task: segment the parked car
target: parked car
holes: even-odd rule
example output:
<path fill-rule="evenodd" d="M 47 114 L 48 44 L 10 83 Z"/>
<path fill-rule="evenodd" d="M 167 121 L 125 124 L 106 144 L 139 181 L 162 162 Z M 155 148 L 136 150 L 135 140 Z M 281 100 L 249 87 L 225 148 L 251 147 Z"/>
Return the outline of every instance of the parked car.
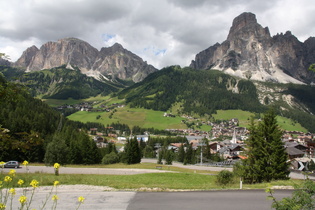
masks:
<path fill-rule="evenodd" d="M 20 163 L 17 161 L 9 161 L 4 164 L 0 165 L 1 169 L 2 167 L 7 168 L 19 168 L 20 167 Z"/>

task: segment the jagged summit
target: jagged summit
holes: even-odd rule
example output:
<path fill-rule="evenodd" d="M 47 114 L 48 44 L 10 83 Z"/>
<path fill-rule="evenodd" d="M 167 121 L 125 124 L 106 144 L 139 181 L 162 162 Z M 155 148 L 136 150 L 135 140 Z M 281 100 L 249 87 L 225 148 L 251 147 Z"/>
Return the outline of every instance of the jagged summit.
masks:
<path fill-rule="evenodd" d="M 265 36 L 270 37 L 270 35 L 268 27 L 264 28 L 259 24 L 257 22 L 256 15 L 252 13 L 248 12 L 245 12 L 238 16 L 234 19 L 228 35 L 227 40 L 232 40 L 236 38 L 234 37 L 240 36 L 244 36 L 241 38 L 250 38 L 248 37 L 254 35 L 256 36 L 260 36 L 264 37 Z M 249 33 L 244 33 L 244 31 L 246 31 Z"/>
<path fill-rule="evenodd" d="M 121 49 L 119 50 L 124 49 L 122 45 L 118 43 L 115 43 L 114 46 L 113 44 L 111 48 L 116 49 Z"/>
<path fill-rule="evenodd" d="M 103 48 L 99 51 L 88 43 L 77 38 L 70 37 L 68 38 L 60 39 L 55 42 L 48 42 L 42 45 L 39 50 L 36 46 L 33 46 L 24 51 L 21 57 L 12 65 L 24 68 L 28 71 L 38 71 L 44 69 L 48 69 L 60 66 L 65 64 L 68 66 L 74 66 L 79 67 L 81 71 L 89 76 L 97 78 L 101 75 L 105 76 L 109 75 L 113 78 L 117 77 L 126 80 L 132 80 L 136 82 L 142 81 L 147 75 L 157 70 L 152 66 L 143 61 L 140 57 L 125 49 L 120 44 L 116 43 L 112 47 Z"/>
<path fill-rule="evenodd" d="M 268 27 L 262 27 L 257 21 L 255 14 L 247 12 L 238 16 L 234 19 L 228 35 L 227 40 L 220 44 L 218 43 L 197 54 L 190 66 L 196 69 L 217 69 L 229 74 L 243 78 L 262 81 L 268 81 L 282 83 L 308 83 L 313 82 L 314 78 L 313 73 L 307 70 L 310 64 L 315 62 L 315 56 L 310 56 L 315 54 L 315 44 L 314 40 L 310 39 L 302 43 L 289 31 L 284 34 L 278 34 L 271 38 Z"/>

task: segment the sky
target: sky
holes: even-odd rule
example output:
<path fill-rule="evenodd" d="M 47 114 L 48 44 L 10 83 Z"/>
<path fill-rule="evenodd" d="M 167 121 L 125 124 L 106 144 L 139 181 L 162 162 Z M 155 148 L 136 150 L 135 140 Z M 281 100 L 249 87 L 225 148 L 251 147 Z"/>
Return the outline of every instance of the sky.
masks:
<path fill-rule="evenodd" d="M 159 69 L 167 66 L 174 65 L 188 66 L 199 52 L 217 43 L 221 43 L 226 39 L 234 18 L 244 12 L 251 12 L 255 14 L 259 24 L 264 27 L 268 27 L 272 36 L 282 32 L 291 31 L 302 43 L 311 36 L 315 36 L 315 0 L 196 0 L 0 0 L 0 52 L 4 53 L 10 57 L 11 61 L 16 61 L 28 47 L 34 45 L 38 47 L 49 41 L 56 41 L 63 38 L 72 37 L 78 38 L 87 42 L 99 50 L 103 47 L 108 47 L 118 42 L 126 49 L 136 54 L 149 63 Z"/>

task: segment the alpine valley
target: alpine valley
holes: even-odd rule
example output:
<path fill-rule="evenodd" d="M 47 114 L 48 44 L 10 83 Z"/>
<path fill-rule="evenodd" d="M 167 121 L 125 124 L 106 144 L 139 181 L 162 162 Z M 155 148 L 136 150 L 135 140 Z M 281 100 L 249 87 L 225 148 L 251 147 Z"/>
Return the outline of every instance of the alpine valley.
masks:
<path fill-rule="evenodd" d="M 217 110 L 227 110 L 236 109 L 258 113 L 262 113 L 271 106 L 275 108 L 278 114 L 299 123 L 310 132 L 315 132 L 315 102 L 315 89 L 312 85 L 315 80 L 314 72 L 308 70 L 309 66 L 315 62 L 315 38 L 311 37 L 302 43 L 290 32 L 282 33 L 271 37 L 269 29 L 258 24 L 255 15 L 251 13 L 243 13 L 234 19 L 228 35 L 226 41 L 214 45 L 197 54 L 189 67 L 171 66 L 159 70 L 143 61 L 140 57 L 125 49 L 117 43 L 110 47 L 98 50 L 86 42 L 75 38 L 69 38 L 61 39 L 56 42 L 49 42 L 38 48 L 33 46 L 25 50 L 21 56 L 14 64 L 0 59 L 1 71 L 7 80 L 24 85 L 29 88 L 32 96 L 44 99 L 84 99 L 101 95 L 117 99 L 131 108 L 142 108 L 171 113 L 180 116 L 184 115 L 210 119 Z"/>

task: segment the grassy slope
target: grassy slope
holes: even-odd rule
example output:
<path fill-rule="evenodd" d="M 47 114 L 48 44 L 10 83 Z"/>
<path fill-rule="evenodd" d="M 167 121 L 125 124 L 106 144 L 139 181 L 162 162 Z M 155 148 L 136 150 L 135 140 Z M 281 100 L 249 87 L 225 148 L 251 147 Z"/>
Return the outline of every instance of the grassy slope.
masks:
<path fill-rule="evenodd" d="M 184 124 L 180 122 L 186 118 L 178 117 L 173 118 L 169 117 L 163 117 L 164 112 L 160 111 L 156 111 L 139 108 L 130 108 L 128 106 L 121 108 L 116 108 L 117 111 L 113 114 L 111 120 L 109 117 L 112 112 L 77 112 L 67 117 L 71 120 L 79 121 L 84 122 L 95 122 L 102 123 L 105 125 L 118 122 L 122 123 L 127 124 L 132 127 L 134 126 L 138 126 L 146 128 L 167 129 L 167 128 L 180 129 L 185 129 L 188 127 Z M 115 97 L 111 98 L 108 96 L 98 96 L 83 100 L 74 100 L 72 99 L 64 100 L 46 99 L 45 101 L 51 106 L 57 106 L 65 104 L 74 104 L 86 101 L 98 101 L 101 102 L 93 106 L 96 108 L 103 104 L 109 105 L 115 103 L 124 103 L 124 101 Z M 239 125 L 241 126 L 248 127 L 250 120 L 249 120 L 254 114 L 250 112 L 246 111 L 238 110 L 218 110 L 217 114 L 213 114 L 213 117 L 218 120 L 228 120 L 234 118 L 238 118 L 240 122 Z M 290 119 L 278 116 L 278 122 L 281 128 L 290 131 L 299 131 L 306 132 L 308 131 L 299 124 L 300 123 L 295 123 Z M 200 129 L 204 131 L 209 131 L 212 127 L 204 125 Z M 177 110 L 180 104 L 178 104 L 172 108 L 172 113 L 176 113 L 176 108 Z M 99 119 L 95 119 L 99 115 L 102 117 Z"/>
<path fill-rule="evenodd" d="M 213 116 L 214 118 L 220 120 L 220 119 L 224 120 L 228 120 L 234 118 L 238 118 L 240 123 L 239 124 L 240 126 L 247 127 L 249 126 L 250 121 L 249 119 L 254 116 L 254 114 L 246 111 L 238 110 L 218 110 L 216 115 L 215 113 Z M 295 123 L 290 119 L 284 117 L 278 116 L 277 118 L 279 126 L 283 129 L 285 130 L 292 131 L 299 131 L 306 132 L 308 131 L 299 124 L 300 123 Z"/>
<path fill-rule="evenodd" d="M 97 122 L 102 123 L 105 125 L 110 124 L 113 122 L 118 122 L 122 123 L 127 124 L 132 127 L 134 126 L 138 126 L 146 128 L 150 128 L 153 127 L 157 129 L 178 128 L 178 129 L 182 128 L 186 128 L 186 125 L 180 122 L 185 118 L 177 117 L 173 118 L 167 117 L 163 117 L 164 112 L 160 111 L 156 111 L 144 109 L 140 109 L 130 108 L 126 106 L 122 108 L 116 108 L 117 111 L 114 113 L 111 119 L 109 117 L 111 112 L 77 112 L 67 117 L 71 120 L 86 122 Z M 100 114 L 101 118 L 97 120 L 96 117 Z"/>
<path fill-rule="evenodd" d="M 155 111 L 151 110 L 125 107 L 123 108 L 117 108 L 111 119 L 109 118 L 110 112 L 77 112 L 67 117 L 71 120 L 79 121 L 84 122 L 97 122 L 102 123 L 105 125 L 110 124 L 113 122 L 118 122 L 127 124 L 132 127 L 133 126 L 138 126 L 146 128 L 150 128 L 153 127 L 157 129 L 165 129 L 169 128 L 180 129 L 185 129 L 186 125 L 180 122 L 185 118 L 177 117 L 173 118 L 167 117 L 163 117 L 164 112 L 160 111 Z M 241 126 L 248 127 L 250 122 L 250 118 L 255 114 L 245 111 L 239 110 L 219 110 L 212 116 L 216 119 L 224 120 L 228 120 L 234 118 L 238 118 L 240 122 L 239 125 Z M 278 116 L 278 122 L 279 126 L 284 130 L 293 131 L 297 130 L 298 131 L 307 132 L 307 130 L 297 123 L 295 123 L 290 119 Z M 201 130 L 208 131 L 212 128 L 205 125 L 201 127 Z M 101 118 L 97 120 L 96 118 L 100 114 Z"/>

